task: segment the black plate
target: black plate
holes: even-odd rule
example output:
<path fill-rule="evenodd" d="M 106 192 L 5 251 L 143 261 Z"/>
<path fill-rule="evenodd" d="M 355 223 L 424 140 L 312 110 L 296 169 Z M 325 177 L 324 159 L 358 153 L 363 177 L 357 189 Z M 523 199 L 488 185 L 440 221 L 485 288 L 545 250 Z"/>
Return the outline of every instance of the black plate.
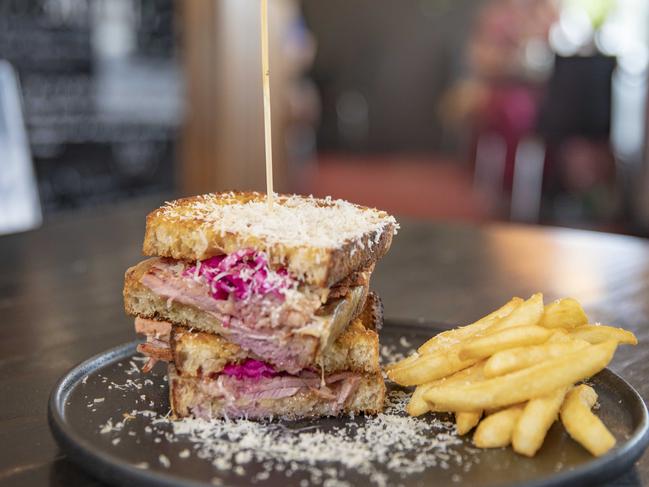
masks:
<path fill-rule="evenodd" d="M 241 468 L 215 468 L 210 459 L 201 459 L 196 443 L 181 435 L 167 436 L 171 424 L 157 421 L 151 416 L 139 414 L 125 422 L 121 431 L 99 432 L 109 419 L 114 423 L 121 421 L 123 413 L 147 409 L 163 416 L 168 410 L 167 388 L 163 365 L 159 365 L 146 377 L 134 368 L 135 341 L 97 355 L 76 367 L 60 380 L 51 394 L 48 411 L 51 430 L 61 447 L 70 458 L 93 475 L 112 484 L 187 486 L 208 485 L 297 485 L 318 482 L 327 478 L 345 481 L 352 485 L 369 485 L 369 477 L 360 469 L 349 468 L 349 464 L 335 462 L 317 466 L 328 475 L 312 477 L 312 467 L 290 473 L 274 470 L 265 478 L 259 473 L 270 464 L 253 460 Z M 420 472 L 408 474 L 391 469 L 386 461 L 372 464 L 373 480 L 391 485 L 423 485 L 430 486 L 455 484 L 477 486 L 524 485 L 529 486 L 588 485 L 618 476 L 627 471 L 645 450 L 649 442 L 648 410 L 637 392 L 621 378 L 606 369 L 591 380 L 600 397 L 598 414 L 618 440 L 617 446 L 605 456 L 595 459 L 570 439 L 558 423 L 552 427 L 541 450 L 533 460 L 519 456 L 508 449 L 476 450 L 468 438 L 448 447 L 448 456 L 440 455 L 440 462 Z M 381 344 L 393 353 L 404 353 L 439 330 L 433 326 L 387 322 L 381 333 Z M 284 423 L 273 422 L 263 427 L 281 429 L 284 435 L 294 435 L 306 429 L 317 429 L 325 432 L 345 428 L 352 430 L 367 421 L 362 417 L 344 417 Z M 413 420 L 431 423 L 430 439 L 443 437 L 446 426 L 439 427 L 444 416 Z"/>

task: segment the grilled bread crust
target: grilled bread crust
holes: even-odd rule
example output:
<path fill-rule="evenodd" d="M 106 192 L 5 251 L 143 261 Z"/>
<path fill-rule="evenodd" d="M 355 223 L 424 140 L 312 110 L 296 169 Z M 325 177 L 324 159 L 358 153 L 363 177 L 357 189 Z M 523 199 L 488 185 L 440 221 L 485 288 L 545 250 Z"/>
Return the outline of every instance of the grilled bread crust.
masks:
<path fill-rule="evenodd" d="M 266 252 L 272 265 L 283 266 L 309 284 L 321 287 L 329 287 L 357 269 L 371 265 L 388 252 L 393 235 L 398 227 L 394 219 L 385 212 L 353 204 L 359 215 L 367 215 L 372 231 L 360 232 L 355 238 L 342 239 L 334 245 L 324 247 L 302 243 L 292 244 L 272 242 L 265 236 L 255 233 L 254 227 L 240 230 L 220 229 L 214 224 L 219 222 L 210 217 L 210 209 L 231 205 L 239 205 L 251 202 L 261 202 L 265 200 L 265 194 L 253 192 L 231 192 L 195 196 L 174 201 L 150 213 L 147 217 L 143 251 L 145 255 L 167 257 L 191 261 L 204 259 L 219 254 L 229 254 L 243 248 L 250 248 Z M 297 198 L 313 206 L 334 206 L 331 200 L 285 195 L 278 195 L 275 200 L 279 206 Z"/>
<path fill-rule="evenodd" d="M 211 412 L 210 418 L 217 418 L 224 417 L 222 404 L 217 398 L 206 398 L 200 390 L 199 382 L 206 379 L 180 377 L 173 366 L 169 365 L 169 388 L 170 402 L 173 413 L 178 417 L 185 417 L 192 416 L 192 409 L 198 406 Z M 295 419 L 311 417 L 319 417 L 331 415 L 329 403 L 312 391 L 302 391 L 291 397 L 275 399 L 266 399 L 260 400 L 263 408 L 267 413 L 262 416 L 249 415 L 250 419 L 270 417 L 285 419 Z M 377 414 L 383 411 L 385 402 L 386 388 L 381 372 L 363 376 L 357 389 L 343 409 L 340 414 Z"/>
<path fill-rule="evenodd" d="M 378 294 L 370 290 L 366 299 L 363 309 L 359 315 L 358 318 L 368 330 L 378 331 L 382 328 L 384 317 L 384 310 L 383 303 Z"/>
<path fill-rule="evenodd" d="M 214 377 L 221 372 L 227 364 L 238 364 L 248 358 L 260 359 L 256 355 L 249 353 L 236 344 L 218 335 L 202 332 L 191 331 L 185 327 L 173 326 L 171 334 L 170 347 L 173 361 L 179 375 L 191 377 Z"/>
<path fill-rule="evenodd" d="M 323 352 L 321 362 L 314 364 L 314 368 L 323 368 L 326 374 L 342 371 L 350 371 L 369 374 L 379 372 L 379 339 L 376 330 L 381 324 L 374 321 L 363 321 L 380 319 L 373 313 L 368 313 L 368 308 L 374 308 L 381 301 L 376 294 L 370 293 L 361 317 L 354 319 L 328 348 Z M 260 358 L 245 351 L 239 346 L 218 335 L 190 330 L 185 327 L 173 326 L 170 343 L 173 360 L 179 375 L 190 377 L 202 376 L 213 377 L 222 371 L 226 364 L 239 363 L 249 358 Z"/>

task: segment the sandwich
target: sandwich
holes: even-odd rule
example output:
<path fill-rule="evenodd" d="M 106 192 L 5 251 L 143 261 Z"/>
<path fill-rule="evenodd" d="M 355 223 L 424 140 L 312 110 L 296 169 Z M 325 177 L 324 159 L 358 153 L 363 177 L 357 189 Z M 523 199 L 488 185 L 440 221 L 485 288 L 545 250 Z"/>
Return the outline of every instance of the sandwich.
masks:
<path fill-rule="evenodd" d="M 368 290 L 375 263 L 388 251 L 398 223 L 385 212 L 338 200 L 279 194 L 271 211 L 263 194 L 231 192 L 205 195 L 172 201 L 147 216 L 143 252 L 150 257 L 126 271 L 124 293 L 125 311 L 136 318 L 136 330 L 148 338 L 138 349 L 149 357 L 145 371 L 161 360 L 168 362 L 172 411 L 178 416 L 221 417 L 296 417 L 331 415 L 347 412 L 380 412 L 385 389 L 378 364 L 378 329 L 381 323 L 380 299 Z"/>

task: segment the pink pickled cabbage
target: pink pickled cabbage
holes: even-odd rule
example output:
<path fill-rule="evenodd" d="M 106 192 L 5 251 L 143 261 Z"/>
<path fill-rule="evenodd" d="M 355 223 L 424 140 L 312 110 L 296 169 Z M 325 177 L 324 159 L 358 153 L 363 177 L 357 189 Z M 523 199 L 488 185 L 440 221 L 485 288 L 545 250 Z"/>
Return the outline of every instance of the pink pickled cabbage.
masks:
<path fill-rule="evenodd" d="M 293 285 L 293 281 L 285 268 L 274 270 L 270 268 L 265 254 L 251 249 L 243 249 L 226 256 L 217 256 L 201 261 L 200 266 L 191 266 L 185 271 L 186 275 L 200 276 L 206 280 L 210 286 L 211 294 L 215 299 L 226 300 L 231 295 L 240 300 L 244 300 L 253 295 L 262 295 L 273 294 L 277 297 L 282 297 L 284 291 Z"/>
<path fill-rule="evenodd" d="M 240 380 L 245 379 L 256 379 L 273 377 L 278 374 L 273 367 L 267 363 L 256 359 L 246 359 L 246 361 L 240 364 L 229 364 L 224 367 L 222 373 L 229 376 L 234 377 Z"/>

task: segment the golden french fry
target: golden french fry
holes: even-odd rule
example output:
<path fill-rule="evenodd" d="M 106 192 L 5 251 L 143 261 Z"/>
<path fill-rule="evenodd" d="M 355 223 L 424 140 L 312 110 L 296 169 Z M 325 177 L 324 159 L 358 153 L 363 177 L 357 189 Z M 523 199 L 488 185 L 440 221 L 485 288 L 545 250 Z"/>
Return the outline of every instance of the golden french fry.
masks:
<path fill-rule="evenodd" d="M 406 408 L 407 413 L 411 416 L 419 416 L 426 413 L 430 411 L 430 406 L 426 400 L 424 399 L 423 394 L 430 388 L 430 384 L 423 384 L 418 386 L 417 386 L 410 399 Z"/>
<path fill-rule="evenodd" d="M 459 371 L 451 375 L 429 383 L 430 387 L 437 387 L 452 384 L 467 384 L 479 381 L 484 380 L 484 369 L 485 361 L 480 361 L 469 367 Z"/>
<path fill-rule="evenodd" d="M 614 340 L 595 345 L 591 345 L 579 351 L 548 360 L 531 367 L 504 375 L 468 385 L 452 384 L 432 388 L 424 394 L 424 398 L 431 403 L 431 407 L 448 411 L 472 411 L 502 407 L 519 403 L 548 394 L 562 387 L 566 387 L 595 374 L 604 368 L 610 361 L 618 344 Z"/>
<path fill-rule="evenodd" d="M 414 362 L 419 358 L 419 354 L 415 352 L 415 353 L 401 360 L 391 364 L 386 365 L 384 368 L 387 371 L 406 366 L 413 363 Z"/>
<path fill-rule="evenodd" d="M 593 414 L 591 410 L 597 399 L 597 393 L 589 386 L 583 384 L 573 388 L 568 392 L 560 413 L 562 422 L 570 436 L 592 454 L 596 456 L 601 456 L 611 449 L 617 441 L 599 418 Z"/>
<path fill-rule="evenodd" d="M 523 411 L 523 405 L 514 405 L 490 415 L 480 422 L 474 434 L 473 439 L 474 444 L 480 448 L 494 448 L 507 446 L 511 443 L 513 431 L 518 420 Z"/>
<path fill-rule="evenodd" d="M 552 333 L 548 340 L 549 343 L 558 343 L 571 341 L 572 339 L 569 334 L 565 329 L 557 328 L 552 330 Z"/>
<path fill-rule="evenodd" d="M 470 412 L 459 412 L 455 413 L 456 427 L 457 433 L 460 435 L 465 435 L 470 431 L 479 423 L 482 416 L 483 411 L 476 411 Z"/>
<path fill-rule="evenodd" d="M 505 329 L 476 338 L 462 348 L 459 355 L 461 359 L 481 358 L 488 357 L 500 351 L 517 347 L 529 345 L 534 345 L 545 342 L 549 338 L 552 333 L 548 329 L 537 326 L 522 326 L 518 327 Z"/>
<path fill-rule="evenodd" d="M 548 430 L 556 420 L 560 409 L 567 391 L 567 387 L 564 387 L 544 396 L 530 400 L 525 406 L 523 411 L 517 422 L 512 435 L 512 444 L 514 451 L 532 458 L 542 445 Z"/>
<path fill-rule="evenodd" d="M 588 317 L 578 301 L 572 298 L 565 298 L 552 302 L 545 306 L 543 315 L 540 321 L 539 325 L 548 328 L 572 328 L 583 325 L 588 323 Z"/>
<path fill-rule="evenodd" d="M 547 359 L 559 357 L 566 354 L 575 352 L 589 346 L 589 343 L 582 340 L 570 340 L 565 342 L 556 342 L 524 347 L 519 347 L 501 351 L 494 354 L 486 362 L 484 370 L 484 375 L 489 378 L 499 376 L 535 365 Z"/>
<path fill-rule="evenodd" d="M 416 360 L 405 366 L 389 370 L 387 374 L 391 380 L 401 385 L 406 386 L 421 385 L 450 375 L 465 368 L 469 367 L 479 361 L 479 359 L 460 359 L 459 355 L 459 351 L 462 345 L 460 344 L 454 346 L 447 350 L 421 356 Z"/>
<path fill-rule="evenodd" d="M 496 331 L 519 326 L 532 326 L 538 324 L 543 314 L 543 295 L 540 293 L 536 293 L 517 307 L 508 315 L 499 320 L 499 321 L 489 328 L 490 333 Z"/>
<path fill-rule="evenodd" d="M 408 404 L 406 409 L 409 415 L 414 416 L 418 416 L 431 411 L 430 405 L 423 397 L 424 393 L 431 388 L 436 386 L 457 383 L 467 384 L 473 382 L 484 379 L 483 369 L 486 362 L 482 361 L 472 366 L 455 373 L 447 377 L 417 386 Z M 436 410 L 436 412 L 445 412 L 441 411 Z"/>
<path fill-rule="evenodd" d="M 429 353 L 448 347 L 468 338 L 487 329 L 499 320 L 508 315 L 524 301 L 520 298 L 514 297 L 506 304 L 488 315 L 473 323 L 462 327 L 442 332 L 430 339 L 418 348 L 418 352 L 422 354 Z"/>
<path fill-rule="evenodd" d="M 622 344 L 628 344 L 635 345 L 638 343 L 637 339 L 633 333 L 627 330 L 604 325 L 599 325 L 586 325 L 575 328 L 569 331 L 570 335 L 575 338 L 579 338 L 593 344 L 600 343 L 609 340 L 614 340 Z"/>

